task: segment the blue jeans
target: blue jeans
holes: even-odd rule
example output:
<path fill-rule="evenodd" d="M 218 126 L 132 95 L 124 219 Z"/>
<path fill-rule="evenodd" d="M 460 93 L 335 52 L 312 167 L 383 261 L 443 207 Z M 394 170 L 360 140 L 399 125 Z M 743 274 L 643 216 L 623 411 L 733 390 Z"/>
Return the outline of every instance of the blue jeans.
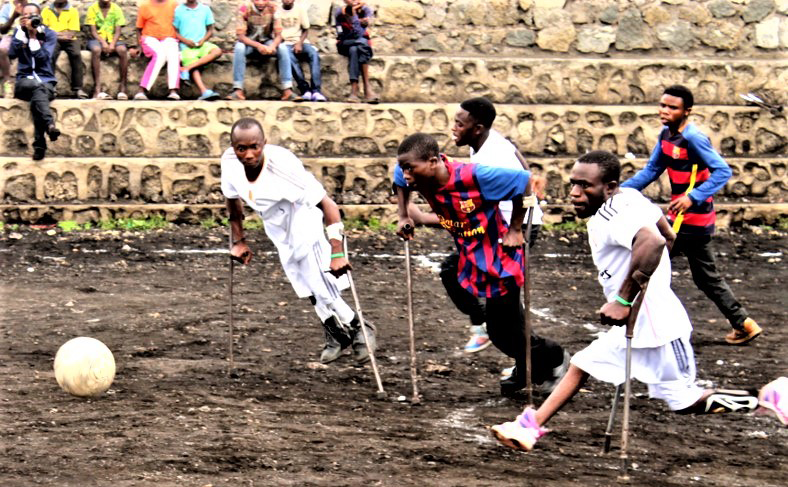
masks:
<path fill-rule="evenodd" d="M 321 92 L 321 66 L 317 48 L 311 44 L 305 42 L 301 53 L 295 54 L 292 43 L 284 47 L 288 50 L 293 79 L 302 95 L 308 91 L 317 92 Z M 304 57 L 308 60 L 310 68 L 311 78 L 311 86 L 306 81 L 299 59 Z M 283 48 L 284 44 L 280 44 L 279 48 Z"/>
<path fill-rule="evenodd" d="M 264 57 L 254 48 L 239 41 L 234 45 L 233 66 L 233 88 L 243 90 L 245 73 L 248 56 L 255 56 L 260 59 Z M 287 89 L 292 88 L 292 78 L 289 54 L 287 54 L 286 48 L 282 49 L 284 45 L 280 44 L 277 48 L 278 67 L 282 89 Z M 273 41 L 269 39 L 262 44 L 269 46 Z"/>
<path fill-rule="evenodd" d="M 338 52 L 342 55 L 348 57 L 348 68 L 349 78 L 352 83 L 358 81 L 362 64 L 367 64 L 373 55 L 372 50 L 367 39 L 362 38 L 356 39 L 348 39 L 339 41 L 338 46 Z"/>

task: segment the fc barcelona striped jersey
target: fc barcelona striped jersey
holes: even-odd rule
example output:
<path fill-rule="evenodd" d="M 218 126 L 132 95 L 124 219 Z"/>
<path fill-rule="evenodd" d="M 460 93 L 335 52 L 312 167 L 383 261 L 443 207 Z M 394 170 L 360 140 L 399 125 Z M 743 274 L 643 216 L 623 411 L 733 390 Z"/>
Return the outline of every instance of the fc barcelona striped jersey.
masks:
<path fill-rule="evenodd" d="M 712 196 L 726 184 L 732 173 L 728 165 L 714 149 L 708 138 L 692 124 L 687 124 L 683 131 L 671 135 L 669 128 L 664 127 L 646 166 L 633 177 L 622 184 L 622 187 L 629 187 L 641 190 L 656 179 L 667 169 L 671 185 L 671 200 L 675 200 L 687 193 L 694 204 L 685 213 L 679 233 L 690 235 L 710 235 L 714 233 L 716 218 Z M 694 186 L 690 188 L 693 170 L 696 165 Z M 669 213 L 668 218 L 671 222 L 676 218 L 675 214 Z"/>
<path fill-rule="evenodd" d="M 515 170 L 449 160 L 445 155 L 440 155 L 450 175 L 449 182 L 434 193 L 422 194 L 438 217 L 441 225 L 453 236 L 459 254 L 458 281 L 463 288 L 477 297 L 498 297 L 506 294 L 505 279 L 513 279 L 519 287 L 524 284 L 523 259 L 522 248 L 505 248 L 501 242 L 508 229 L 499 207 L 499 202 L 509 200 L 524 192 L 531 173 L 521 169 Z M 394 184 L 403 187 L 408 186 L 398 165 L 394 175 Z"/>

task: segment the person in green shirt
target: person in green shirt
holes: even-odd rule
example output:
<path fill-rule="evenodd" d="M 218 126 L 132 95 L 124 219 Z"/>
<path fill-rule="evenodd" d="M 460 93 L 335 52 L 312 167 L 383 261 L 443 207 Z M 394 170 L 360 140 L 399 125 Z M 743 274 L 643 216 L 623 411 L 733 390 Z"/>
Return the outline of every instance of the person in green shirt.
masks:
<path fill-rule="evenodd" d="M 100 59 L 117 53 L 119 60 L 119 71 L 120 77 L 118 91 L 116 98 L 120 100 L 127 100 L 127 76 L 129 61 L 129 55 L 127 47 L 120 39 L 122 26 L 126 25 L 126 19 L 121 8 L 110 0 L 99 0 L 89 7 L 85 19 L 85 25 L 90 26 L 91 37 L 86 44 L 91 54 L 91 62 L 95 86 L 93 92 L 93 98 L 100 99 L 111 99 L 110 95 L 102 89 L 100 78 Z"/>

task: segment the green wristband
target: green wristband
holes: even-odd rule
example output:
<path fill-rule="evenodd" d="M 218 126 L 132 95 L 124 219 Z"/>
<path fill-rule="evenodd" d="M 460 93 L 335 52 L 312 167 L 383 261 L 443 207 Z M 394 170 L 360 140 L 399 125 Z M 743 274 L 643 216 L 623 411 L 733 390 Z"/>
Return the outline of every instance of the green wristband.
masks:
<path fill-rule="evenodd" d="M 616 301 L 622 305 L 631 307 L 633 304 L 633 302 L 630 302 L 621 297 L 617 295 L 616 294 L 615 299 Z"/>
<path fill-rule="evenodd" d="M 345 257 L 345 254 L 343 253 L 333 253 L 335 254 L 331 254 L 331 258 L 338 258 Z"/>

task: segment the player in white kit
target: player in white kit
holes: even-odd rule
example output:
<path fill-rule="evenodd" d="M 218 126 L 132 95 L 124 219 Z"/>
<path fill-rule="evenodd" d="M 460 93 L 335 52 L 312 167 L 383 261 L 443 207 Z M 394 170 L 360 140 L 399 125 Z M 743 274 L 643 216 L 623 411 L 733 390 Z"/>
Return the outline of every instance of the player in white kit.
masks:
<path fill-rule="evenodd" d="M 574 396 L 591 375 L 599 380 L 618 385 L 624 382 L 626 350 L 625 327 L 632 303 L 641 289 L 633 277 L 637 270 L 650 277 L 648 288 L 635 326 L 632 344 L 632 378 L 647 384 L 650 397 L 664 400 L 672 411 L 683 413 L 705 413 L 735 411 L 752 411 L 759 406 L 759 398 L 751 391 L 704 390 L 695 384 L 695 363 L 690 337 L 692 326 L 682 305 L 670 288 L 671 272 L 668 248 L 676 238 L 660 209 L 635 190 L 619 188 L 620 164 L 615 155 L 605 151 L 594 151 L 581 156 L 573 167 L 570 178 L 572 203 L 579 218 L 588 217 L 588 237 L 599 280 L 607 301 L 600 310 L 601 323 L 613 327 L 572 357 L 569 371 L 537 411 L 529 407 L 513 421 L 494 426 L 491 431 L 502 444 L 516 449 L 530 450 L 538 439 L 548 432 L 543 425 Z M 785 402 L 778 406 L 775 399 L 788 395 L 787 381 L 782 378 L 765 386 L 761 393 L 762 404 L 785 421 Z"/>
<path fill-rule="evenodd" d="M 233 241 L 231 255 L 244 264 L 250 263 L 252 253 L 245 241 L 242 224 L 244 203 L 257 212 L 263 222 L 266 234 L 276 246 L 282 266 L 297 295 L 301 298 L 309 298 L 324 327 L 326 342 L 321 354 L 321 362 L 328 363 L 340 357 L 345 348 L 352 346 L 354 358 L 361 363 L 369 358 L 357 315 L 342 298 L 339 292 L 350 284 L 345 273 L 352 268 L 343 249 L 343 228 L 338 207 L 315 177 L 307 171 L 296 155 L 283 147 L 267 144 L 263 128 L 254 118 L 243 118 L 235 122 L 231 130 L 232 147 L 224 152 L 221 159 L 221 187 L 229 213 Z M 366 322 L 371 348 L 375 347 L 374 327 Z"/>

